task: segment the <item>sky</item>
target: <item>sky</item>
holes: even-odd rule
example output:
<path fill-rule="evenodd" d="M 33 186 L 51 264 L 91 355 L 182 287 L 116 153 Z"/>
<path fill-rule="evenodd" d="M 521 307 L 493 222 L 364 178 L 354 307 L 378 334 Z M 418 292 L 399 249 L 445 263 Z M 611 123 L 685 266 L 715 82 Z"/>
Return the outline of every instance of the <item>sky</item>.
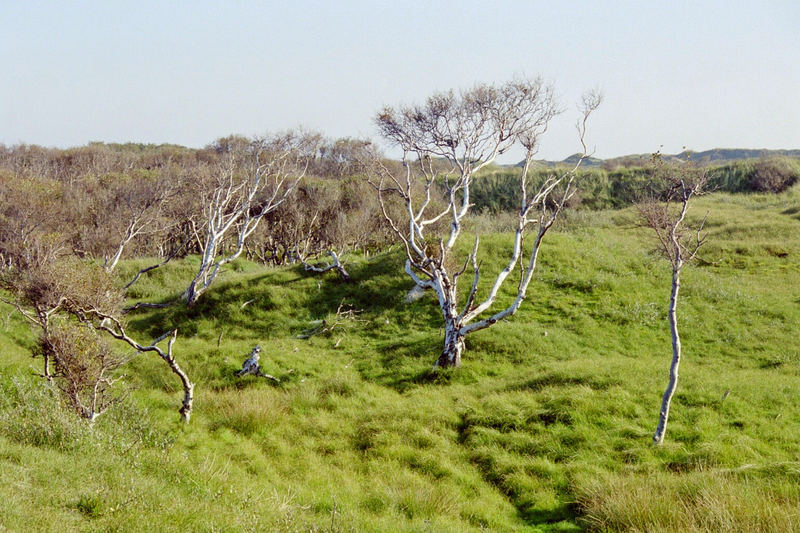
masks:
<path fill-rule="evenodd" d="M 0 5 L 0 143 L 69 147 L 93 141 L 163 143 L 200 147 L 228 134 L 258 135 L 298 127 L 321 132 L 330 137 L 379 138 L 373 119 L 382 106 L 420 103 L 435 91 L 466 89 L 478 83 L 502 83 L 517 77 L 542 77 L 553 84 L 564 112 L 555 120 L 541 144 L 540 157 L 560 160 L 580 149 L 574 126 L 581 93 L 597 87 L 606 99 L 590 123 L 587 141 L 597 157 L 607 158 L 626 154 L 722 148 L 800 148 L 800 4 L 797 0 L 655 1 L 377 1 L 114 1 L 69 1 L 1 0 Z"/>

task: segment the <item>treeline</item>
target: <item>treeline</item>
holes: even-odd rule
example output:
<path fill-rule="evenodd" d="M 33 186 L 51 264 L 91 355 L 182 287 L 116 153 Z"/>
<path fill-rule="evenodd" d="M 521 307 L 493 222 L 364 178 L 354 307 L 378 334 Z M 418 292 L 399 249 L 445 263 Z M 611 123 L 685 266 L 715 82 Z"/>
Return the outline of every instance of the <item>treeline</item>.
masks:
<path fill-rule="evenodd" d="M 0 262 L 42 263 L 48 256 L 65 254 L 98 259 L 110 270 L 123 257 L 200 255 L 204 248 L 208 199 L 204 196 L 213 189 L 231 154 L 245 152 L 254 139 L 230 135 L 197 150 L 175 145 L 119 144 L 92 143 L 86 146 L 67 149 L 44 148 L 34 145 L 0 146 Z M 245 257 L 276 266 L 333 250 L 377 249 L 391 240 L 391 229 L 382 217 L 374 189 L 364 178 L 364 162 L 376 156 L 373 144 L 350 138 L 332 140 L 312 135 L 315 150 L 307 156 L 305 176 L 287 201 L 265 216 L 264 221 L 246 242 Z M 593 167 L 578 171 L 578 191 L 570 201 L 572 207 L 595 209 L 627 207 L 641 198 L 652 184 L 650 167 L 621 165 L 614 168 Z M 800 160 L 784 157 L 772 157 L 708 166 L 710 188 L 731 192 L 780 192 L 799 180 Z M 474 179 L 470 195 L 477 212 L 496 213 L 518 209 L 519 168 L 496 168 Z M 559 169 L 543 168 L 532 171 L 530 185 L 534 188 Z M 232 238 L 221 244 L 221 251 L 236 244 Z M 400 164 L 384 159 L 386 165 Z"/>
<path fill-rule="evenodd" d="M 651 193 L 652 177 L 652 167 L 640 166 L 619 166 L 613 169 L 595 168 L 578 170 L 578 192 L 571 201 L 572 206 L 593 209 L 619 208 L 629 206 Z M 765 158 L 736 161 L 728 164 L 707 166 L 710 189 L 736 193 L 759 192 L 781 192 L 800 180 L 800 160 L 786 157 Z M 475 178 L 471 191 L 471 197 L 477 209 L 494 213 L 516 209 L 519 196 L 519 169 L 495 170 Z M 543 168 L 532 171 L 532 184 L 536 186 L 559 169 Z"/>
<path fill-rule="evenodd" d="M 83 258 L 97 258 L 109 271 L 123 257 L 184 255 L 203 252 L 207 219 L 208 196 L 227 172 L 235 172 L 237 181 L 246 181 L 245 154 L 255 140 L 237 136 L 222 138 L 200 150 L 171 145 L 115 144 L 94 143 L 78 148 L 54 149 L 32 145 L 0 146 L 0 263 L 24 266 L 46 262 L 48 256 L 74 255 Z M 310 256 L 334 248 L 342 251 L 382 246 L 388 234 L 373 190 L 359 174 L 361 165 L 372 145 L 355 139 L 330 140 L 309 134 L 314 150 L 304 158 L 305 176 L 292 193 L 292 201 L 281 204 L 247 240 L 246 257 L 271 264 L 283 264 L 292 259 L 300 244 Z M 223 248 L 236 245 L 232 240 L 222 243 Z"/>

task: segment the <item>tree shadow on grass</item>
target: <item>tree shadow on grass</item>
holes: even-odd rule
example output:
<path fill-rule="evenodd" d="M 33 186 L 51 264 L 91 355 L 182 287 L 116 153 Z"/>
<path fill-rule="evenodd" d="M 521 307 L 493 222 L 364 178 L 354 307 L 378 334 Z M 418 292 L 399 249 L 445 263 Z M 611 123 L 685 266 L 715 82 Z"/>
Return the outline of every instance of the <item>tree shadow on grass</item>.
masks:
<path fill-rule="evenodd" d="M 257 322 L 262 325 L 270 320 L 269 313 L 280 309 L 279 295 L 273 294 L 272 288 L 281 288 L 303 280 L 296 276 L 287 279 L 284 271 L 276 271 L 249 278 L 218 283 L 203 294 L 194 306 L 188 308 L 180 297 L 180 293 L 165 302 L 176 302 L 167 308 L 129 314 L 128 322 L 133 329 L 149 336 L 157 336 L 173 328 L 178 328 L 179 335 L 192 336 L 200 334 L 201 321 L 209 321 L 215 324 L 213 330 L 249 330 Z"/>
<path fill-rule="evenodd" d="M 403 301 L 412 283 L 402 271 L 402 257 L 396 252 L 377 254 L 370 261 L 355 261 L 347 265 L 353 282 L 344 282 L 334 270 L 321 275 L 305 271 L 302 266 L 274 269 L 258 275 L 225 280 L 210 288 L 191 309 L 181 301 L 168 308 L 135 312 L 128 319 L 131 331 L 145 342 L 177 327 L 181 338 L 201 337 L 208 345 L 208 354 L 195 354 L 194 361 L 204 361 L 213 351 L 221 334 L 225 340 L 257 339 L 262 342 L 271 339 L 294 339 L 318 320 L 330 320 L 344 303 L 343 310 L 356 310 L 358 319 L 347 326 L 358 332 L 358 341 L 352 352 L 363 378 L 399 391 L 430 384 L 446 384 L 470 379 L 470 374 L 462 369 L 452 373 L 431 370 L 441 348 L 441 335 L 437 328 L 441 319 L 438 308 L 429 296 L 412 303 Z M 219 376 L 212 372 L 211 380 L 223 386 L 230 383 L 227 376 Z"/>
<path fill-rule="evenodd" d="M 402 393 L 424 386 L 446 386 L 458 384 L 475 384 L 483 375 L 478 368 L 468 364 L 455 369 L 434 368 L 433 365 L 441 350 L 441 338 L 435 331 L 414 340 L 408 340 L 379 343 L 373 348 L 374 357 L 362 359 L 356 367 L 364 379 Z"/>
<path fill-rule="evenodd" d="M 319 289 L 309 296 L 307 307 L 319 316 L 336 312 L 342 302 L 367 313 L 376 313 L 389 310 L 399 310 L 407 306 L 404 300 L 406 294 L 413 284 L 402 272 L 402 262 L 399 254 L 389 252 L 376 255 L 371 260 L 358 262 L 347 266 L 352 282 L 345 282 L 333 271 L 323 274 L 303 271 L 302 267 L 297 267 L 298 275 L 308 278 L 315 279 L 319 282 Z"/>
<path fill-rule="evenodd" d="M 512 384 L 505 389 L 511 391 L 516 391 L 527 390 L 533 392 L 538 392 L 545 388 L 552 387 L 587 386 L 593 390 L 603 391 L 613 386 L 621 384 L 620 380 L 609 377 L 589 375 L 569 375 L 562 372 L 549 372 L 520 383 Z"/>
<path fill-rule="evenodd" d="M 352 279 L 351 283 L 343 282 L 334 271 L 323 274 L 308 273 L 300 266 L 274 269 L 257 276 L 221 282 L 210 288 L 193 307 L 189 308 L 180 300 L 180 292 L 160 303 L 176 301 L 175 305 L 163 309 L 133 312 L 128 320 L 133 329 L 156 337 L 169 329 L 176 327 L 185 334 L 192 336 L 200 333 L 197 322 L 205 320 L 215 322 L 215 329 L 248 331 L 256 330 L 260 333 L 270 331 L 274 337 L 299 333 L 306 325 L 294 322 L 306 320 L 310 317 L 322 318 L 335 313 L 343 303 L 366 314 L 401 309 L 405 306 L 403 299 L 411 285 L 410 281 L 400 274 L 401 264 L 398 253 L 382 253 L 367 261 L 356 262 L 348 266 Z M 257 321 L 261 323 L 256 328 L 253 324 Z"/>

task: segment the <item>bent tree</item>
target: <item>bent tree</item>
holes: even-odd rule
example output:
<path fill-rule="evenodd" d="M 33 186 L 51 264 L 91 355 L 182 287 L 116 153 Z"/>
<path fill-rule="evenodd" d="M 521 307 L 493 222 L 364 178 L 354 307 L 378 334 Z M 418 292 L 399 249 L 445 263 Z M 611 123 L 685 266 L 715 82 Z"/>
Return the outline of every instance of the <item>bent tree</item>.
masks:
<path fill-rule="evenodd" d="M 559 113 L 551 85 L 537 79 L 512 81 L 499 86 L 484 84 L 459 93 L 448 92 L 431 95 L 422 105 L 382 109 L 375 118 L 381 135 L 402 150 L 402 169 L 398 171 L 377 161 L 370 173 L 370 181 L 377 191 L 384 217 L 405 248 L 405 270 L 419 288 L 435 290 L 444 323 L 444 347 L 434 367 L 455 367 L 460 365 L 467 335 L 488 327 L 514 314 L 524 299 L 535 268 L 542 240 L 574 193 L 576 169 L 587 156 L 585 136 L 587 118 L 601 104 L 599 93 L 586 93 L 581 106 L 582 117 L 577 125 L 582 154 L 574 166 L 551 174 L 538 184 L 529 183 L 529 172 L 541 138 L 552 118 Z M 454 250 L 470 208 L 470 187 L 475 174 L 514 147 L 523 147 L 525 154 L 519 185 L 519 200 L 513 244 L 505 267 L 495 278 L 485 298 L 478 300 L 480 265 L 478 258 L 479 241 L 477 235 L 472 250 L 460 268 Z M 523 253 L 524 238 L 529 227 L 538 227 L 530 254 L 522 266 L 516 297 L 510 305 L 487 316 L 503 284 L 516 267 Z M 470 264 L 472 271 L 472 285 L 462 302 L 459 298 L 458 283 Z M 389 204 L 392 196 L 399 198 L 401 209 Z"/>
<path fill-rule="evenodd" d="M 639 212 L 647 225 L 654 230 L 659 241 L 661 250 L 672 266 L 671 290 L 668 308 L 668 316 L 672 345 L 672 359 L 669 372 L 669 382 L 662 398 L 658 424 L 652 442 L 658 446 L 664 442 L 671 402 L 677 388 L 682 349 L 677 320 L 677 307 L 683 267 L 695 258 L 706 238 L 701 234 L 705 222 L 705 218 L 693 227 L 687 223 L 686 217 L 691 199 L 703 193 L 709 178 L 705 170 L 688 167 L 665 167 L 658 154 L 656 154 L 655 182 L 657 187 L 663 190 L 663 201 L 653 198 L 638 205 Z"/>

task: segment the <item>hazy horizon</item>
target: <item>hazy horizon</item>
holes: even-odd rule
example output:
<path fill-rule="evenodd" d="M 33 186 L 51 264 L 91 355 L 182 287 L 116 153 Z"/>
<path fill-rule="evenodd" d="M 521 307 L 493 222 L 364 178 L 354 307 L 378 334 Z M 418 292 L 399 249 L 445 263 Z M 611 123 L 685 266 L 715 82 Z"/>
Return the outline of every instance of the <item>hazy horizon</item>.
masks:
<path fill-rule="evenodd" d="M 320 131 L 330 137 L 366 137 L 379 140 L 371 119 L 382 106 L 419 102 L 435 91 L 466 88 L 481 82 L 501 83 L 517 76 L 540 76 L 554 84 L 564 111 L 542 141 L 540 159 L 560 160 L 578 151 L 575 103 L 586 89 L 601 88 L 606 100 L 589 126 L 588 142 L 600 159 L 661 150 L 667 153 L 718 148 L 793 149 L 800 147 L 800 38 L 800 3 L 785 1 L 656 5 L 634 2 L 578 2 L 558 6 L 543 2 L 438 2 L 434 4 L 378 2 L 221 3 L 205 2 L 6 2 L 0 7 L 1 39 L 7 76 L 0 88 L 0 144 L 26 143 L 65 148 L 93 142 L 171 143 L 197 148 L 229 134 L 251 135 L 297 127 Z M 519 154 L 512 153 L 503 162 L 513 162 Z"/>

